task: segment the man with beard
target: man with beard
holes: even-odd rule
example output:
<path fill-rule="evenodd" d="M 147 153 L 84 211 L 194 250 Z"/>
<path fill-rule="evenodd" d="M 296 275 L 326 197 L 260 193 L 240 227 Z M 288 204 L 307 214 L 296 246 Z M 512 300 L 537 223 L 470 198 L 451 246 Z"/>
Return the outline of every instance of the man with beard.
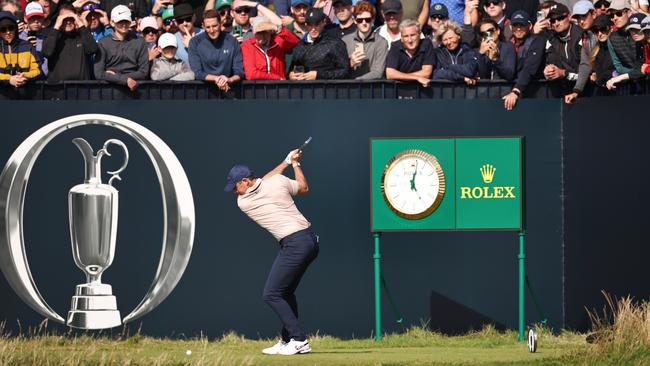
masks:
<path fill-rule="evenodd" d="M 288 24 L 287 23 L 287 28 L 295 34 L 299 39 L 303 39 L 303 38 L 307 32 L 306 21 L 305 17 L 310 6 L 311 0 L 291 0 L 291 16 L 294 20 Z"/>
<path fill-rule="evenodd" d="M 34 51 L 33 46 L 28 42 L 18 38 L 18 21 L 10 12 L 0 11 L 0 85 L 7 83 L 16 88 L 24 86 L 28 81 L 38 77 L 41 73 Z"/>
<path fill-rule="evenodd" d="M 46 80 L 51 83 L 57 83 L 66 80 L 87 80 L 91 79 L 91 71 L 87 59 L 91 55 L 97 51 L 98 47 L 88 29 L 83 22 L 75 12 L 74 8 L 68 4 L 64 4 L 59 7 L 59 12 L 53 28 L 43 45 L 43 53 L 49 59 L 50 71 Z"/>
<path fill-rule="evenodd" d="M 529 16 L 525 11 L 519 10 L 512 14 L 510 25 L 513 37 L 512 40 L 517 56 L 517 62 L 516 83 L 512 90 L 502 98 L 504 101 L 504 109 L 511 110 L 515 107 L 518 100 L 525 91 L 531 80 L 540 79 L 544 65 L 544 49 L 545 43 L 544 38 L 531 33 L 533 26 Z"/>
<path fill-rule="evenodd" d="M 339 39 L 330 37 L 323 32 L 326 25 L 326 16 L 320 8 L 311 8 L 306 15 L 306 23 L 308 31 L 306 36 L 295 48 L 293 52 L 292 66 L 289 75 L 290 80 L 342 79 L 347 78 L 349 67 L 349 61 L 345 44 Z"/>
<path fill-rule="evenodd" d="M 103 39 L 99 43 L 99 48 L 94 67 L 95 77 L 100 80 L 104 80 L 115 83 L 127 86 L 133 92 L 139 85 L 137 80 L 144 80 L 148 78 L 149 72 L 149 68 L 148 51 L 144 39 L 137 37 L 135 33 L 131 31 L 132 16 L 129 8 L 123 5 L 116 5 L 111 12 L 111 25 L 114 31 L 111 35 Z"/>
<path fill-rule="evenodd" d="M 244 76 L 243 64 L 241 52 L 239 44 L 235 38 L 228 33 L 222 31 L 222 26 L 220 22 L 219 13 L 215 10 L 207 10 L 203 16 L 203 26 L 204 32 L 196 36 L 190 41 L 189 54 L 189 62 L 196 79 L 214 83 L 222 91 L 227 93 L 230 89 L 232 84 L 239 82 Z"/>

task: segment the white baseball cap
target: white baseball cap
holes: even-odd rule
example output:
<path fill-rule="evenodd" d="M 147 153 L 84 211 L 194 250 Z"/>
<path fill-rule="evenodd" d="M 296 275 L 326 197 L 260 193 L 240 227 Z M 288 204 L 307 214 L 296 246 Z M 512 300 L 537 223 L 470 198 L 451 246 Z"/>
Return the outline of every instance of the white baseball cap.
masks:
<path fill-rule="evenodd" d="M 158 42 L 158 46 L 162 49 L 166 48 L 171 46 L 177 48 L 177 40 L 175 35 L 171 33 L 164 33 L 159 37 Z"/>
<path fill-rule="evenodd" d="M 25 19 L 30 19 L 31 17 L 38 16 L 44 17 L 44 11 L 42 7 L 37 1 L 33 1 L 33 2 L 28 3 L 25 9 Z"/>
<path fill-rule="evenodd" d="M 132 21 L 132 17 L 130 9 L 127 6 L 123 5 L 117 5 L 112 9 L 111 14 L 111 21 L 115 22 L 115 23 L 126 20 L 131 21 Z"/>

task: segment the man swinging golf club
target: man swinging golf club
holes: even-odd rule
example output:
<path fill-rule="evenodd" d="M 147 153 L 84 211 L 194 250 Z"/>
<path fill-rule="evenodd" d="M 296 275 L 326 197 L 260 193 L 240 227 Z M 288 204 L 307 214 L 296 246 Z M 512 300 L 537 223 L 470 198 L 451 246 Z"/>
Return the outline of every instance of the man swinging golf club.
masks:
<path fill-rule="evenodd" d="M 246 165 L 234 165 L 227 176 L 227 183 L 224 190 L 228 192 L 234 191 L 238 196 L 237 203 L 240 209 L 254 221 L 272 234 L 279 241 L 280 249 L 269 273 L 263 292 L 263 300 L 276 312 L 282 323 L 281 340 L 274 345 L 263 350 L 263 354 L 273 354 L 290 355 L 308 353 L 311 349 L 305 333 L 299 324 L 297 303 L 295 291 L 308 266 L 318 256 L 319 246 L 317 237 L 310 229 L 311 223 L 299 212 L 291 196 L 307 194 L 308 184 L 299 163 L 302 149 L 294 149 L 278 166 L 261 178 L 257 178 Z M 295 181 L 286 177 L 282 173 L 289 166 L 293 166 Z"/>

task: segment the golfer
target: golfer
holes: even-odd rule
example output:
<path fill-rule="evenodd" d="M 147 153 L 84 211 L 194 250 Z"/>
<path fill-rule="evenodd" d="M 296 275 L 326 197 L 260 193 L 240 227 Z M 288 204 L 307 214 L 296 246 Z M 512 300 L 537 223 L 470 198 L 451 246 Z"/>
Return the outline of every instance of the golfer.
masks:
<path fill-rule="evenodd" d="M 277 314 L 283 325 L 280 340 L 274 345 L 261 351 L 265 354 L 273 354 L 290 355 L 308 353 L 311 349 L 305 333 L 298 323 L 298 310 L 295 291 L 308 266 L 317 257 L 319 250 L 318 238 L 310 229 L 311 223 L 299 212 L 291 196 L 306 194 L 308 190 L 308 184 L 299 163 L 301 152 L 297 149 L 291 151 L 281 164 L 261 178 L 257 178 L 246 165 L 234 165 L 227 176 L 227 183 L 224 190 L 228 192 L 233 191 L 238 195 L 237 202 L 240 209 L 254 221 L 272 234 L 279 243 L 279 251 L 268 276 L 263 293 L 263 299 Z M 282 174 L 289 165 L 293 167 L 295 180 L 290 179 Z"/>

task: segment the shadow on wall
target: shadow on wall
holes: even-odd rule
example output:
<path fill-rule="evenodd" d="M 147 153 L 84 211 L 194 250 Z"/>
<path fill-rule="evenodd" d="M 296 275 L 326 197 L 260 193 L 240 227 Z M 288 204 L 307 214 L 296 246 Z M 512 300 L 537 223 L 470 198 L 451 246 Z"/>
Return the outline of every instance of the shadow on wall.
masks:
<path fill-rule="evenodd" d="M 439 332 L 448 335 L 459 335 L 468 333 L 469 331 L 482 329 L 487 324 L 493 324 L 497 330 L 507 330 L 506 326 L 464 305 L 454 301 L 432 290 L 430 301 L 430 319 L 429 328 L 433 331 Z"/>

